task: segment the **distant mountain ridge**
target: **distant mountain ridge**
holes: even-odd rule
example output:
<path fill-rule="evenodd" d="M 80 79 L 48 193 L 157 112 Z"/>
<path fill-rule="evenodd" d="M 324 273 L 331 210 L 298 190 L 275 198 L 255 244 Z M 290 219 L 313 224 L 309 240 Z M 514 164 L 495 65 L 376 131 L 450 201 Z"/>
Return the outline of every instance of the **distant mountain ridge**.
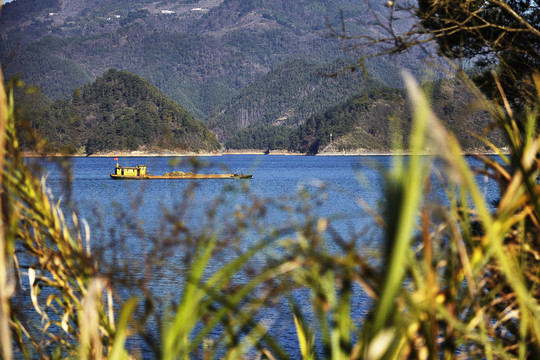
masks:
<path fill-rule="evenodd" d="M 367 82 L 361 71 L 334 77 L 322 76 L 342 69 L 348 64 L 337 40 L 324 37 L 328 23 L 339 26 L 342 19 L 351 33 L 360 32 L 364 34 L 377 31 L 366 14 L 369 10 L 363 0 L 319 1 L 253 0 L 98 0 L 91 3 L 81 0 L 17 0 L 4 6 L 0 19 L 0 61 L 7 77 L 19 73 L 27 83 L 38 85 L 44 94 L 56 100 L 46 113 L 37 116 L 35 126 L 45 131 L 54 148 L 64 147 L 70 152 L 81 152 L 83 148 L 90 153 L 112 148 L 113 133 L 128 134 L 131 139 L 115 144 L 122 149 L 143 146 L 201 151 L 220 147 L 217 141 L 197 118 L 203 120 L 225 146 L 232 149 L 286 149 L 310 153 L 317 153 L 333 147 L 341 150 L 359 148 L 387 150 L 392 137 L 385 127 L 391 117 L 407 119 L 406 109 L 399 72 L 407 67 L 423 79 L 422 55 L 418 52 L 390 59 L 378 58 L 366 62 L 372 81 Z M 160 107 L 134 105 L 121 94 L 113 95 L 121 101 L 110 106 L 110 95 L 94 93 L 91 107 L 78 97 L 97 86 L 116 86 L 103 83 L 103 76 L 131 78 L 130 83 L 145 83 L 143 87 L 156 86 L 151 92 L 157 94 L 158 90 L 178 104 L 167 106 L 175 109 L 176 119 L 189 119 L 190 133 L 197 133 L 192 143 L 182 133 L 178 124 L 164 125 Z M 444 103 L 434 102 L 435 108 L 448 110 L 444 117 L 463 139 L 469 139 L 464 129 L 468 126 L 475 128 L 486 123 L 482 117 L 467 118 L 463 124 L 449 118 L 468 100 L 458 96 Z M 149 127 L 150 138 L 143 139 L 139 130 L 142 123 Z M 369 2 L 377 15 L 385 8 L 382 2 Z M 399 114 L 388 114 L 392 107 L 400 110 Z M 453 93 L 456 85 L 445 85 Z M 332 144 L 328 144 L 330 132 L 333 136 Z"/>
<path fill-rule="evenodd" d="M 238 91 L 287 61 L 300 59 L 315 64 L 324 64 L 343 56 L 338 40 L 324 38 L 327 20 L 338 26 L 341 9 L 351 31 L 358 29 L 372 31 L 365 18 L 366 8 L 362 0 L 299 1 L 188 0 L 166 1 L 144 0 L 99 0 L 91 3 L 81 0 L 17 0 L 4 6 L 0 19 L 0 61 L 7 76 L 22 72 L 26 83 L 38 85 L 47 96 L 56 99 L 71 94 L 74 89 L 95 79 L 110 68 L 129 71 L 145 78 L 187 109 L 198 118 L 205 119 L 214 109 L 230 100 Z M 398 70 L 394 70 L 384 82 L 397 78 Z M 376 3 L 374 10 L 383 5 Z"/>

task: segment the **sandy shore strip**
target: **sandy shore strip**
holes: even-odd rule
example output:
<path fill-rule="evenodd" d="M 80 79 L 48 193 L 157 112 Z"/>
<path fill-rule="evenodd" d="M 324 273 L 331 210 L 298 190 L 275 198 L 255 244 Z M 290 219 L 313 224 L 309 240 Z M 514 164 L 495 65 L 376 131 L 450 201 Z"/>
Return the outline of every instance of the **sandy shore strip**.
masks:
<path fill-rule="evenodd" d="M 246 150 L 225 150 L 217 152 L 201 153 L 197 152 L 149 151 L 122 151 L 100 152 L 91 155 L 81 154 L 70 154 L 50 153 L 42 154 L 34 152 L 30 152 L 22 153 L 23 157 L 117 157 L 206 157 L 228 155 L 263 155 L 302 156 L 310 156 L 304 153 L 291 152 L 284 150 L 272 150 L 272 151 L 252 149 Z M 319 153 L 314 156 L 384 156 L 407 155 L 411 155 L 411 153 L 406 151 L 378 151 L 361 149 L 346 151 L 328 151 Z M 463 152 L 463 155 L 496 155 L 496 152 L 477 149 L 472 149 Z M 502 149 L 505 155 L 509 154 L 509 149 Z M 423 155 L 435 155 L 428 152 L 420 154 Z"/>

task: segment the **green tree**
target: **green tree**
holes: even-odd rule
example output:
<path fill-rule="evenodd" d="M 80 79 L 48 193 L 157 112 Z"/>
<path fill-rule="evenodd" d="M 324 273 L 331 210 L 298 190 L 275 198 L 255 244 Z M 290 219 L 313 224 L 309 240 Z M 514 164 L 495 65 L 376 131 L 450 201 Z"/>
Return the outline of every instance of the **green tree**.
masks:
<path fill-rule="evenodd" d="M 500 91 L 493 80 L 491 70 L 495 70 L 509 100 L 518 107 L 529 101 L 536 101 L 532 75 L 540 70 L 540 8 L 538 0 L 420 0 L 417 6 L 406 0 L 387 1 L 388 10 L 386 19 L 377 17 L 376 22 L 379 29 L 375 37 L 373 33 L 356 35 L 347 33 L 345 26 L 340 29 L 330 28 L 332 34 L 337 37 L 346 40 L 346 49 L 359 55 L 358 62 L 352 69 L 362 66 L 367 58 L 406 52 L 415 47 L 432 43 L 436 44 L 439 54 L 447 58 L 463 60 L 472 59 L 477 66 L 479 74 L 474 79 L 488 97 L 501 99 Z M 373 51 L 375 45 L 379 51 Z"/>

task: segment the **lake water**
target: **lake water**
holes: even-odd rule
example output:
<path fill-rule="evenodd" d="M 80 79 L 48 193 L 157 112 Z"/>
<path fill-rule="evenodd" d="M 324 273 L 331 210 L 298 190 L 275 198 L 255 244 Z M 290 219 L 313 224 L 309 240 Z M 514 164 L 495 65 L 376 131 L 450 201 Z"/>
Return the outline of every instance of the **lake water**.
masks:
<path fill-rule="evenodd" d="M 180 244 L 173 239 L 184 237 L 178 227 L 187 226 L 192 237 L 211 226 L 220 227 L 224 234 L 229 234 L 226 226 L 234 224 L 235 212 L 246 212 L 246 206 L 254 202 L 267 203 L 254 217 L 258 221 L 252 230 L 247 231 L 228 249 L 223 250 L 221 261 L 229 261 L 237 255 L 233 248 L 245 249 L 262 239 L 265 230 L 306 220 L 302 210 L 309 206 L 309 214 L 330 219 L 334 233 L 328 240 L 329 251 L 340 251 L 332 238 L 339 237 L 347 241 L 355 241 L 358 249 L 366 255 L 377 254 L 381 245 L 381 232 L 365 209 L 366 205 L 378 211 L 383 193 L 382 172 L 390 168 L 394 158 L 387 156 L 349 156 L 321 157 L 265 155 L 230 155 L 198 158 L 201 173 L 243 172 L 253 174 L 253 180 L 224 180 L 220 179 L 188 180 L 119 181 L 109 178 L 116 163 L 112 158 L 69 158 L 73 180 L 69 188 L 65 186 L 66 174 L 54 163 L 44 163 L 49 186 L 56 199 L 62 198 L 64 203 L 76 209 L 81 217 L 87 219 L 91 232 L 92 249 L 110 275 L 123 282 L 122 297 L 137 295 L 141 284 L 158 296 L 161 304 L 176 303 L 181 296 L 186 264 L 195 244 L 191 243 Z M 265 314 L 271 334 L 276 335 L 292 355 L 298 355 L 298 346 L 293 322 L 287 302 Z M 192 171 L 192 166 L 188 158 L 143 157 L 139 158 L 119 158 L 121 166 L 147 165 L 150 173 L 156 175 L 175 170 Z M 356 289 L 353 304 L 354 317 L 360 324 L 365 313 L 369 310 L 370 300 L 360 289 Z M 148 345 L 140 339 L 132 339 L 129 346 L 138 349 L 144 357 L 152 357 Z M 444 203 L 444 192 L 435 180 L 430 201 Z M 297 194 L 306 188 L 313 197 L 308 201 L 299 200 Z M 309 294 L 300 292 L 297 300 L 309 304 Z M 494 199 L 498 190 L 490 183 L 488 197 Z M 223 264 L 218 260 L 209 267 L 209 273 Z M 186 197 L 186 191 L 192 188 L 193 197 Z M 217 205 L 214 199 L 221 195 L 222 202 Z M 157 263 L 149 260 L 152 256 L 158 258 Z"/>

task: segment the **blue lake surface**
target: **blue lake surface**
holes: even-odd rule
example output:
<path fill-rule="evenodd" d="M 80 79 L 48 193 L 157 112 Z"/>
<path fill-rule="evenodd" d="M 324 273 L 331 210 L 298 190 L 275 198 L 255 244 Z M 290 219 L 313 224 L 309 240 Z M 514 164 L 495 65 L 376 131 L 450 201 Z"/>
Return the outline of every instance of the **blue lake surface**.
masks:
<path fill-rule="evenodd" d="M 303 187 L 315 194 L 324 192 L 324 199 L 312 209 L 315 214 L 333 219 L 341 225 L 336 229 L 345 235 L 372 227 L 372 219 L 358 204 L 360 199 L 373 208 L 377 208 L 382 194 L 382 184 L 381 171 L 390 168 L 392 158 L 387 156 L 353 156 L 321 157 L 265 155 L 231 155 L 229 156 L 201 157 L 196 160 L 203 164 L 200 173 L 240 172 L 253 174 L 253 179 L 245 180 L 206 179 L 197 181 L 185 180 L 117 181 L 109 177 L 116 163 L 112 158 L 73 158 L 69 160 L 73 171 L 73 180 L 70 193 L 63 187 L 65 175 L 55 164 L 47 164 L 47 183 L 51 188 L 56 199 L 62 198 L 64 202 L 70 202 L 82 217 L 87 219 L 93 229 L 102 229 L 107 231 L 128 215 L 136 217 L 146 235 L 152 235 L 159 232 L 164 211 L 171 212 L 188 211 L 191 221 L 189 225 L 196 228 L 204 225 L 205 212 L 212 207 L 214 198 L 230 187 L 237 188 L 248 185 L 250 193 L 262 199 L 276 200 L 296 196 Z M 146 164 L 151 174 L 160 174 L 176 170 L 191 171 L 192 167 L 187 158 L 147 157 L 143 158 L 120 158 L 120 165 L 127 166 Z M 229 210 L 249 201 L 250 197 L 243 194 L 227 196 Z M 178 209 L 184 205 L 184 191 L 195 184 L 195 197 L 189 209 Z M 267 216 L 267 221 L 276 225 L 283 221 L 284 214 L 277 211 Z M 99 238 L 110 236 L 104 233 L 92 235 L 93 242 L 98 241 L 95 235 Z"/>
<path fill-rule="evenodd" d="M 186 268 L 185 258 L 193 249 L 175 244 L 167 245 L 181 219 L 192 235 L 205 230 L 210 220 L 207 212 L 215 210 L 217 226 L 231 222 L 236 211 L 241 211 L 255 199 L 276 204 L 267 206 L 260 216 L 260 228 L 280 227 L 291 222 L 296 215 L 300 223 L 304 220 L 301 209 L 305 204 L 296 198 L 302 189 L 307 189 L 313 198 L 309 203 L 311 213 L 319 217 L 328 218 L 334 231 L 328 238 L 329 251 L 340 251 L 332 239 L 338 236 L 347 241 L 356 241 L 358 251 L 369 257 L 380 250 L 382 233 L 366 210 L 367 205 L 379 213 L 379 206 L 383 199 L 383 173 L 391 167 L 393 158 L 389 156 L 343 156 L 327 157 L 264 155 L 227 155 L 196 158 L 201 165 L 200 173 L 240 172 L 253 174 L 253 180 L 224 180 L 220 179 L 119 181 L 109 177 L 116 163 L 112 158 L 69 158 L 73 181 L 69 187 L 65 187 L 66 174 L 54 163 L 44 162 L 48 184 L 57 200 L 61 198 L 89 222 L 92 250 L 113 276 L 124 282 L 121 297 L 136 296 L 141 282 L 166 305 L 180 300 Z M 270 330 L 293 356 L 299 352 L 293 320 L 288 305 L 286 301 L 262 316 Z M 122 166 L 147 165 L 149 173 L 157 175 L 172 171 L 192 171 L 189 158 L 147 157 L 119 159 Z M 359 326 L 371 303 L 366 294 L 356 287 L 352 303 L 353 315 Z M 247 231 L 237 245 L 244 249 L 261 240 L 261 231 Z M 430 201 L 444 203 L 446 198 L 435 174 Z M 144 357 L 152 357 L 148 347 L 141 339 L 132 339 L 129 346 L 138 349 Z M 496 199 L 498 190 L 492 183 L 487 184 L 488 199 Z M 299 291 L 297 300 L 307 306 L 310 302 L 308 293 Z M 233 249 L 223 252 L 222 261 L 229 261 L 237 255 Z M 223 194 L 224 204 L 217 207 L 214 199 Z M 193 186 L 193 198 L 185 198 L 185 192 Z M 219 268 L 222 264 L 218 261 L 210 266 L 209 272 Z M 279 204 L 289 204 L 291 211 L 282 211 Z M 150 264 L 148 259 L 153 256 L 159 257 L 159 262 Z M 241 191 L 246 186 L 250 191 Z"/>

